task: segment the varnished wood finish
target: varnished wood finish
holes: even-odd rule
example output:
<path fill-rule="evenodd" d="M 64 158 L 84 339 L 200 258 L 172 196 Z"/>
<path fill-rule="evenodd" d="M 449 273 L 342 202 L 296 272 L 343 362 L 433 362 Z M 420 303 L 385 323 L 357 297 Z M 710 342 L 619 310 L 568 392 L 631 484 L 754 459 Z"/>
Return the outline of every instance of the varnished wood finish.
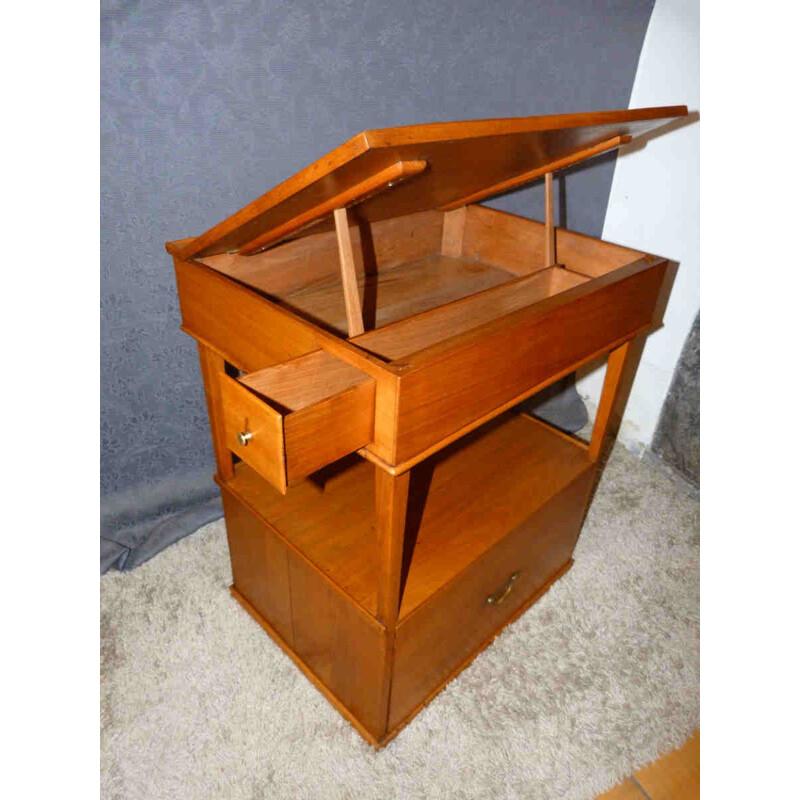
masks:
<path fill-rule="evenodd" d="M 470 259 L 480 259 L 517 274 L 525 274 L 543 268 L 545 247 L 545 227 L 543 223 L 481 206 L 468 206 L 462 257 Z M 558 262 L 572 271 L 591 277 L 597 277 L 622 267 L 642 257 L 644 253 L 559 228 L 558 232 Z"/>
<path fill-rule="evenodd" d="M 395 217 L 427 209 L 441 208 L 479 191 L 535 169 L 547 169 L 564 157 L 618 136 L 639 135 L 687 113 L 686 106 L 667 107 L 519 118 L 436 123 L 363 132 L 179 249 L 180 258 L 235 251 L 331 203 L 344 206 L 341 197 L 396 163 L 426 160 L 428 167 L 411 180 L 367 198 L 357 206 L 360 218 L 371 221 Z"/>
<path fill-rule="evenodd" d="M 608 792 L 596 798 L 596 800 L 650 800 L 648 797 L 632 779 L 629 778 Z"/>
<path fill-rule="evenodd" d="M 566 375 L 574 372 L 576 368 L 596 359 L 604 353 L 594 353 L 583 361 L 575 364 L 543 382 L 517 396 L 452 433 L 444 437 L 428 448 L 407 459 L 396 464 L 390 464 L 376 455 L 372 445 L 368 448 L 361 448 L 358 453 L 393 476 L 397 476 L 402 474 L 454 442 L 458 440 L 507 411 Z M 588 445 L 574 437 L 569 437 L 554 429 L 555 432 L 588 452 Z M 613 343 L 608 349 L 610 350 L 624 342 L 620 341 Z"/>
<path fill-rule="evenodd" d="M 459 350 L 475 339 L 512 326 L 520 319 L 534 320 L 566 308 L 586 305 L 603 309 L 602 316 L 613 315 L 615 311 L 608 308 L 609 304 L 622 301 L 630 294 L 637 298 L 637 290 L 649 288 L 656 275 L 664 277 L 667 261 L 650 256 L 646 256 L 613 272 L 591 281 L 568 270 L 551 269 L 547 271 L 548 287 L 546 294 L 541 294 L 535 289 L 531 289 L 538 302 L 515 304 L 510 296 L 512 285 L 485 292 L 480 297 L 466 298 L 461 305 L 432 312 L 430 317 L 453 313 L 450 319 L 454 324 L 446 324 L 442 333 L 423 342 L 414 336 L 415 350 L 411 353 L 405 353 L 402 358 L 403 369 L 418 368 L 442 359 L 444 355 Z M 523 288 L 523 294 L 536 285 L 535 276 L 527 276 L 513 284 L 513 288 Z M 499 312 L 482 314 L 481 306 L 491 308 L 492 304 L 499 307 Z M 469 319 L 473 313 L 482 315 L 480 325 L 472 325 Z M 420 325 L 420 317 L 407 321 L 410 329 Z M 648 307 L 647 321 L 652 322 L 652 307 Z M 369 340 L 378 339 L 378 333 L 374 333 Z"/>
<path fill-rule="evenodd" d="M 463 298 L 488 288 L 501 285 L 515 277 L 506 271 L 488 264 L 435 254 L 389 269 L 356 276 L 358 307 L 364 307 L 369 329 L 380 328 Z M 349 335 L 345 303 L 343 299 L 341 281 L 337 278 L 309 286 L 280 296 L 283 305 L 296 311 L 312 321 L 342 335 Z"/>
<path fill-rule="evenodd" d="M 389 325 L 356 338 L 353 342 L 365 350 L 407 367 L 410 357 L 444 341 L 518 310 L 532 305 L 555 294 L 586 282 L 585 276 L 554 268 L 517 278 L 491 288 Z"/>
<path fill-rule="evenodd" d="M 525 275 L 443 305 L 428 310 L 357 337 L 353 343 L 392 362 L 399 362 L 406 366 L 408 357 L 460 334 L 495 320 L 500 317 L 531 305 L 569 287 L 569 283 L 576 286 L 587 281 L 584 276 L 559 270 L 558 284 L 553 283 L 556 270 L 542 270 L 532 275 Z"/>
<path fill-rule="evenodd" d="M 413 708 L 407 716 L 390 729 L 380 746 L 384 746 L 390 741 L 440 692 L 454 679 L 474 661 L 477 656 L 490 645 L 503 629 L 514 622 L 550 589 L 552 585 L 570 570 L 574 563 L 571 559 L 559 570 L 539 589 L 510 617 L 502 625 L 496 629 L 480 644 L 439 684 L 420 702 Z"/>
<path fill-rule="evenodd" d="M 406 617 L 561 489 L 592 466 L 584 445 L 525 415 L 511 414 L 484 427 L 433 457 L 409 483 L 406 536 L 413 538 L 413 558 L 403 568 L 400 619 Z M 373 509 L 377 498 L 374 466 L 359 459 L 344 461 L 290 488 L 284 497 L 245 464 L 237 464 L 234 478 L 224 484 L 226 489 L 244 501 L 282 537 L 290 547 L 301 553 L 359 606 L 378 620 L 377 577 L 381 572 L 376 516 L 364 509 Z M 402 498 L 402 483 L 392 485 Z M 397 532 L 399 523 L 388 529 Z"/>
<path fill-rule="evenodd" d="M 414 537 L 413 557 L 408 565 L 400 611 L 401 621 L 411 615 L 451 581 L 555 495 L 592 467 L 584 450 L 564 441 L 549 428 L 533 426 L 523 414 L 511 416 L 488 424 L 433 457 L 411 474 L 412 487 L 409 502 L 410 534 Z M 429 486 L 424 479 L 428 469 L 431 473 Z"/>
<path fill-rule="evenodd" d="M 249 372 L 279 363 L 319 348 L 318 339 L 313 329 L 287 312 L 270 304 L 256 294 L 236 285 L 206 266 L 175 260 L 175 267 L 183 324 L 183 328 L 241 370 Z M 264 336 L 264 331 L 271 331 L 269 336 Z"/>
<path fill-rule="evenodd" d="M 700 732 L 696 731 L 694 735 L 680 748 L 662 757 L 635 773 L 635 778 L 650 800 L 700 800 Z"/>
<path fill-rule="evenodd" d="M 632 137 L 627 135 L 613 137 L 587 148 L 582 148 L 571 154 L 541 167 L 531 170 L 475 192 L 465 197 L 441 207 L 441 210 L 446 211 L 471 204 L 477 203 L 486 198 L 503 192 L 507 192 L 539 179 L 543 176 L 552 175 L 555 171 L 564 169 L 593 157 L 617 148 L 630 142 Z"/>
<path fill-rule="evenodd" d="M 251 372 L 292 359 L 321 348 L 373 377 L 392 374 L 382 360 L 282 308 L 266 297 L 218 274 L 212 269 L 198 262 L 176 262 L 176 273 L 183 317 L 182 330 L 221 355 L 225 360 L 244 372 Z"/>
<path fill-rule="evenodd" d="M 347 212 L 345 208 L 337 208 L 334 212 L 334 218 L 339 249 L 342 285 L 347 319 L 347 333 L 351 337 L 364 333 L 363 315 L 357 285 L 357 280 L 352 246 L 347 218 Z"/>
<path fill-rule="evenodd" d="M 198 351 L 205 392 L 213 445 L 218 476 L 223 480 L 228 480 L 233 477 L 233 463 L 232 456 L 226 445 L 224 419 L 224 413 L 220 386 L 222 377 L 225 373 L 225 360 L 214 351 L 202 343 L 198 341 Z"/>
<path fill-rule="evenodd" d="M 441 254 L 448 257 L 457 258 L 461 256 L 463 248 L 463 242 L 466 219 L 466 207 L 462 206 L 444 214 L 443 221 L 443 229 Z"/>
<path fill-rule="evenodd" d="M 237 254 L 227 253 L 203 257 L 197 260 L 232 278 L 273 297 L 282 298 L 291 292 L 310 288 L 320 283 L 340 281 L 340 261 L 337 237 L 335 231 L 317 233 L 283 243 L 278 247 L 247 257 Z M 427 211 L 368 224 L 360 222 L 350 229 L 355 268 L 358 275 L 371 274 L 440 254 L 443 231 L 444 214 L 437 211 Z"/>
<path fill-rule="evenodd" d="M 646 337 L 641 335 L 636 339 L 626 342 L 609 354 L 602 392 L 593 428 L 589 449 L 589 456 L 594 461 L 599 458 L 610 431 L 614 426 L 619 424 L 634 374 L 638 364 Z"/>
<path fill-rule="evenodd" d="M 279 242 L 284 238 L 312 225 L 336 210 L 345 210 L 348 206 L 356 204 L 413 176 L 424 170 L 428 164 L 423 160 L 398 162 L 378 171 L 373 175 L 368 175 L 364 180 L 317 205 L 299 214 L 276 228 L 267 231 L 238 250 L 243 256 L 251 255 Z"/>
<path fill-rule="evenodd" d="M 556 263 L 556 230 L 554 218 L 553 177 L 553 172 L 548 172 L 545 176 L 545 248 L 544 267 L 553 267 Z"/>
<path fill-rule="evenodd" d="M 393 628 L 398 615 L 400 603 L 400 589 L 409 484 L 409 473 L 395 477 L 376 467 L 375 472 L 375 523 L 377 539 L 379 566 L 377 603 L 379 620 L 389 629 Z"/>
<path fill-rule="evenodd" d="M 284 423 L 287 472 L 287 483 L 291 485 L 315 471 L 355 451 L 374 438 L 375 382 L 370 380 L 332 396 L 325 400 L 286 416 Z"/>
<path fill-rule="evenodd" d="M 381 747 L 487 644 L 567 570 L 596 476 L 625 403 L 647 332 L 661 324 L 675 270 L 672 262 L 555 227 L 552 172 L 608 149 L 686 109 L 672 108 L 414 126 L 363 133 L 199 237 L 167 244 L 174 258 L 184 330 L 197 339 L 230 544 L 236 598 L 368 741 Z M 610 352 L 611 356 L 593 437 L 589 445 L 511 408 L 564 375 Z M 465 202 L 547 175 L 545 224 Z"/>
<path fill-rule="evenodd" d="M 388 730 L 386 718 L 390 685 L 400 678 L 399 692 L 419 703 L 441 688 L 442 674 L 408 693 L 389 643 L 395 638 L 348 601 L 355 587 L 342 588 L 335 579 L 352 575 L 351 567 L 366 563 L 361 580 L 375 589 L 375 557 L 379 547 L 372 528 L 363 516 L 364 488 L 372 468 L 361 461 L 344 480 L 333 478 L 331 487 L 320 488 L 306 481 L 281 498 L 242 463 L 237 466 L 235 479 L 221 485 L 236 550 L 235 587 L 292 649 L 306 671 L 328 688 L 343 711 L 359 720 L 374 744 L 406 722 L 411 708 L 393 714 Z M 593 469 L 585 454 L 547 429 L 517 415 L 509 424 L 481 434 L 440 460 L 427 493 L 427 501 L 421 504 L 419 484 L 411 496 L 411 526 L 419 526 L 417 545 L 420 555 L 414 573 L 407 576 L 404 599 L 409 609 L 402 618 L 414 619 L 424 610 L 423 620 L 438 619 L 443 604 L 453 591 L 461 598 L 464 574 L 481 575 L 480 565 L 487 556 L 505 569 L 507 561 L 496 554 L 511 551 L 516 559 L 521 541 L 534 541 L 524 535 L 525 523 L 507 535 L 518 519 L 523 518 L 558 486 L 570 487 Z M 538 572 L 530 571 L 514 592 L 513 601 L 487 616 L 502 626 L 535 591 L 547 586 L 555 568 L 537 581 Z M 496 627 L 483 625 L 478 632 L 463 626 L 469 642 L 459 649 L 456 665 L 473 657 Z M 402 527 L 403 481 L 398 479 L 375 493 L 390 491 L 394 532 Z M 476 477 L 496 499 L 497 506 L 483 506 L 471 482 L 463 483 L 477 465 L 483 472 Z M 509 454 L 504 444 L 527 441 L 503 475 L 496 466 Z M 274 591 L 284 592 L 292 601 L 276 613 Z M 558 454 L 574 452 L 574 471 L 570 471 Z M 514 490 L 523 479 L 535 492 L 521 496 Z M 561 540 L 565 532 L 560 523 L 547 528 Z M 273 582 L 270 587 L 258 586 L 271 575 Z M 549 484 L 533 480 L 545 474 Z M 493 541 L 503 543 L 499 550 L 491 545 Z M 446 516 L 458 510 L 451 522 Z M 349 565 L 336 561 L 347 557 Z M 488 531 L 501 538 L 486 537 Z M 250 546 L 244 551 L 240 539 Z M 478 528 L 469 528 L 473 518 Z M 471 539 L 459 541 L 469 532 Z"/>
<path fill-rule="evenodd" d="M 316 352 L 235 380 L 224 374 L 220 379 L 224 424 L 225 446 L 250 465 L 284 494 L 288 486 L 370 442 L 373 437 L 374 426 L 375 380 L 324 351 Z M 240 434 L 248 435 L 247 441 L 242 442 Z"/>
<path fill-rule="evenodd" d="M 217 481 L 220 487 L 231 494 L 269 527 L 292 551 L 305 560 L 324 579 L 362 614 L 377 620 L 377 547 L 372 514 L 364 514 L 363 501 L 374 501 L 373 468 L 357 458 L 337 479 L 328 481 L 317 476 L 299 483 L 283 495 L 244 462 L 236 464 L 234 478 L 226 482 Z"/>
<path fill-rule="evenodd" d="M 240 382 L 256 393 L 288 412 L 307 408 L 337 394 L 360 385 L 371 380 L 367 374 L 323 350 L 317 351 L 240 377 Z"/>
<path fill-rule="evenodd" d="M 280 491 L 285 493 L 287 487 L 283 422 L 281 413 L 264 402 L 233 378 L 223 374 L 221 380 L 221 396 L 224 413 L 224 425 L 225 447 L 255 469 Z M 241 433 L 252 437 L 244 445 L 238 440 Z"/>
<path fill-rule="evenodd" d="M 234 583 L 237 590 L 280 634 L 289 644 L 293 644 L 292 610 L 289 587 L 288 551 L 285 545 L 269 528 L 266 524 L 253 515 L 229 492 L 223 491 L 222 496 Z"/>
<path fill-rule="evenodd" d="M 293 647 L 296 653 L 376 739 L 381 739 L 385 733 L 386 717 L 383 706 L 384 698 L 383 685 L 387 655 L 386 631 L 376 622 L 362 615 L 324 580 L 304 560 L 289 554 L 292 614 L 294 637 Z"/>
<path fill-rule="evenodd" d="M 461 575 L 400 624 L 397 631 L 395 667 L 388 728 L 396 726 L 409 714 L 421 697 L 425 697 L 494 631 L 500 627 L 569 560 L 581 525 L 583 505 L 591 487 L 592 470 L 588 467 L 580 476 L 478 559 L 473 560 Z M 487 598 L 503 587 L 514 573 L 519 575 L 504 600 L 498 605 L 487 605 Z"/>
<path fill-rule="evenodd" d="M 618 786 L 596 798 L 596 800 L 700 800 L 700 734 L 699 729 L 683 746 L 663 756 L 638 771 Z"/>
<path fill-rule="evenodd" d="M 553 297 L 532 307 L 524 308 L 497 321 L 466 332 L 427 349 L 414 359 L 408 372 L 403 374 L 398 411 L 395 462 L 407 459 L 519 394 L 611 345 L 615 341 L 633 335 L 650 323 L 666 265 L 663 261 L 591 293 L 580 293 L 588 283 Z"/>
<path fill-rule="evenodd" d="M 230 586 L 230 592 L 233 597 L 243 608 L 264 630 L 330 703 L 356 730 L 367 742 L 377 749 L 385 744 L 386 740 L 379 741 L 341 701 L 335 694 L 296 653 L 292 647 L 248 600 L 234 586 Z"/>

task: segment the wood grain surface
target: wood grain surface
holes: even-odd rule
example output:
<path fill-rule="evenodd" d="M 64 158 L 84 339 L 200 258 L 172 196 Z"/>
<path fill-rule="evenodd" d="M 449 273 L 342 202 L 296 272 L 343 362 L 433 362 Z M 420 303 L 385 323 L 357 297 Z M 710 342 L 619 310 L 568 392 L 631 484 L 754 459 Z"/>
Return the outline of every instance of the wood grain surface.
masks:
<path fill-rule="evenodd" d="M 515 176 L 556 163 L 566 155 L 596 146 L 618 136 L 637 136 L 688 112 L 685 106 L 666 107 L 503 119 L 437 123 L 364 131 L 179 249 L 180 258 L 236 251 L 334 201 L 398 162 L 427 161 L 427 169 L 388 191 L 369 197 L 357 206 L 360 218 L 373 221 L 446 206 L 486 187 L 496 185 Z"/>

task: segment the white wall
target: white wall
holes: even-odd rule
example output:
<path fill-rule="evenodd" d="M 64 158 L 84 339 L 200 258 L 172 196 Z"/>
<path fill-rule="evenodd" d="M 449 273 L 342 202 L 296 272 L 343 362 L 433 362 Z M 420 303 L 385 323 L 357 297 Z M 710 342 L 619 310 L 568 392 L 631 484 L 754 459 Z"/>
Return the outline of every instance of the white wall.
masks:
<path fill-rule="evenodd" d="M 699 121 L 648 141 L 642 149 L 623 148 L 618 155 L 603 231 L 603 239 L 679 261 L 679 269 L 664 319 L 664 327 L 649 336 L 618 438 L 631 449 L 640 451 L 649 446 L 680 354 L 699 306 Z M 699 110 L 699 3 L 695 0 L 656 0 L 640 57 L 630 102 L 630 108 L 686 104 L 690 112 Z M 604 368 L 580 378 L 577 389 L 593 411 L 600 397 Z"/>

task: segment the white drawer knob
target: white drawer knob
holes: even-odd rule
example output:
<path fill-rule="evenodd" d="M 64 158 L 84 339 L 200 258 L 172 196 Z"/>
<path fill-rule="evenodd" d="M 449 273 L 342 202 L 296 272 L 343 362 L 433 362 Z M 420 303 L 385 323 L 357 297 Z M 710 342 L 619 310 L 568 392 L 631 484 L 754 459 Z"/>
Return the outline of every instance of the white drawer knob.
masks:
<path fill-rule="evenodd" d="M 250 439 L 252 439 L 253 434 L 250 431 L 246 430 L 237 433 L 237 437 L 239 444 L 246 447 Z"/>

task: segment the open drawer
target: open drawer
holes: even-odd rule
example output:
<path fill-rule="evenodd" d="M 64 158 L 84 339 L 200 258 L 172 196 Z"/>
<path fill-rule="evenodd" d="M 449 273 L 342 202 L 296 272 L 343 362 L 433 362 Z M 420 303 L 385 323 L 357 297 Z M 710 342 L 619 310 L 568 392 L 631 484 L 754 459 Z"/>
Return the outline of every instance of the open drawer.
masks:
<path fill-rule="evenodd" d="M 289 485 L 371 442 L 373 438 L 375 381 L 366 374 L 321 349 L 295 359 L 235 379 L 225 375 L 221 376 L 221 392 L 226 446 L 284 494 Z"/>

